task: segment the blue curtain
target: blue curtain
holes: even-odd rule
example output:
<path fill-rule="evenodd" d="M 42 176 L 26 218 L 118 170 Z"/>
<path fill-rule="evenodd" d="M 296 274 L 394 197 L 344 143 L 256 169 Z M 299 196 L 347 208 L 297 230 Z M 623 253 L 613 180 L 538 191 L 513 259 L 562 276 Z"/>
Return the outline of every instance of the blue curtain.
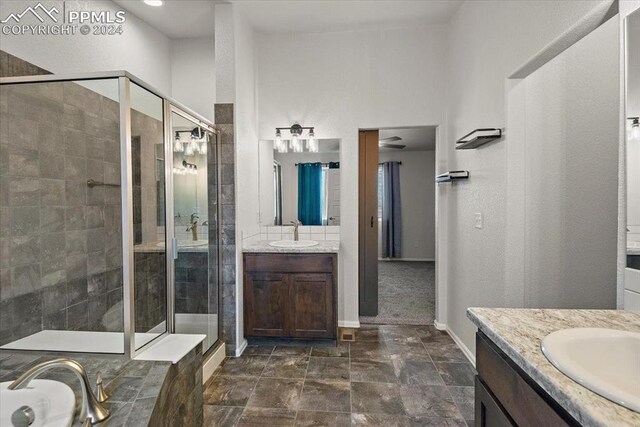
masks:
<path fill-rule="evenodd" d="M 304 225 L 322 225 L 322 167 L 321 163 L 298 163 L 298 220 Z"/>
<path fill-rule="evenodd" d="M 401 167 L 398 162 L 384 162 L 382 165 L 382 177 L 383 181 L 382 198 L 382 258 L 401 258 L 402 234 L 402 225 L 399 168 Z"/>

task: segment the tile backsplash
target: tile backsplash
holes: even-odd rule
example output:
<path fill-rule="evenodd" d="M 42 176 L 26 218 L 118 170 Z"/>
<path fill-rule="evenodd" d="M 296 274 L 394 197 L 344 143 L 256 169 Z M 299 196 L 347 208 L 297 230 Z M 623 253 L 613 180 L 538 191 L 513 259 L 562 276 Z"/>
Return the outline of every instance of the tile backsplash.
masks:
<path fill-rule="evenodd" d="M 293 226 L 260 226 L 260 232 L 252 235 L 244 236 L 242 240 L 244 246 L 259 241 L 293 240 L 294 235 L 293 230 Z M 298 230 L 300 240 L 340 240 L 340 226 L 300 226 Z"/>

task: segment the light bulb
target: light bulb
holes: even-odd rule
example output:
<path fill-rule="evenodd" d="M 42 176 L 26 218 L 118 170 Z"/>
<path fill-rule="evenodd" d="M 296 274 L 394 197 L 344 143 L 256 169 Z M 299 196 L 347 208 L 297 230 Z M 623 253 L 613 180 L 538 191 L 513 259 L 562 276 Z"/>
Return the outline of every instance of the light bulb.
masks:
<path fill-rule="evenodd" d="M 291 140 L 292 150 L 293 152 L 298 153 L 302 152 L 302 144 L 301 144 L 298 136 L 297 135 L 293 135 Z"/>
<path fill-rule="evenodd" d="M 314 133 L 313 129 L 311 129 L 308 136 L 307 145 L 309 152 L 318 152 L 318 143 Z"/>
<path fill-rule="evenodd" d="M 202 142 L 200 146 L 200 152 L 201 154 L 206 155 L 208 150 L 207 143 L 206 139 L 205 141 Z"/>
<path fill-rule="evenodd" d="M 187 156 L 193 156 L 194 154 L 194 150 L 192 144 L 189 143 L 186 148 L 184 154 Z"/>
<path fill-rule="evenodd" d="M 638 125 L 634 125 L 631 130 L 631 138 L 637 141 L 640 141 L 640 126 Z"/>
<path fill-rule="evenodd" d="M 274 149 L 279 152 L 282 153 L 283 147 L 283 142 L 281 136 L 280 130 L 277 129 L 276 132 L 274 144 Z"/>
<path fill-rule="evenodd" d="M 184 150 L 183 144 L 181 143 L 180 138 L 178 133 L 176 131 L 174 146 L 173 148 L 174 152 L 183 152 Z"/>

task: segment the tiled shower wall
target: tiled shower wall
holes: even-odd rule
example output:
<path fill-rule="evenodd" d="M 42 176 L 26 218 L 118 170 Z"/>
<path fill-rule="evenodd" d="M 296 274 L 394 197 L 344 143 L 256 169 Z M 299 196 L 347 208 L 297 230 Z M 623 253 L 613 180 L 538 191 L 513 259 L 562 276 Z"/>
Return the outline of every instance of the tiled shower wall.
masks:
<path fill-rule="evenodd" d="M 222 283 L 221 287 L 222 303 L 222 314 L 220 318 L 222 325 L 222 339 L 225 343 L 228 354 L 235 355 L 237 346 L 236 305 L 237 296 L 236 289 L 236 243 L 235 232 L 236 228 L 235 201 L 235 179 L 234 175 L 235 167 L 234 120 L 234 104 L 215 104 L 215 118 L 216 126 L 219 132 L 220 154 L 220 179 L 221 197 L 220 195 L 221 213 L 220 225 L 221 230 L 222 272 Z M 214 207 L 210 199 L 210 212 L 215 212 Z"/>
<path fill-rule="evenodd" d="M 87 187 L 87 179 L 116 183 L 120 180 L 119 117 L 118 103 L 71 82 L 2 86 L 0 113 L 0 345 L 45 329 L 96 330 L 112 331 L 122 330 L 121 213 L 120 187 Z M 2 54 L 2 76 L 17 70 L 30 70 L 33 66 L 7 54 Z"/>

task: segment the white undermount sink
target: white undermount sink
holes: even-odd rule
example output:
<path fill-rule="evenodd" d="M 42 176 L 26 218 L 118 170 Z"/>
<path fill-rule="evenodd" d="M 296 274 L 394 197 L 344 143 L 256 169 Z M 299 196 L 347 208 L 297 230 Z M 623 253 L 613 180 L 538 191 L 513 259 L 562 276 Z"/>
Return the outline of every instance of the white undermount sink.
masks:
<path fill-rule="evenodd" d="M 0 383 L 0 426 L 12 426 L 12 415 L 20 408 L 24 406 L 31 408 L 34 416 L 34 421 L 31 427 L 68 427 L 72 425 L 75 409 L 75 396 L 71 388 L 62 382 L 42 379 L 35 379 L 30 382 L 28 387 L 20 390 L 7 390 L 12 381 Z"/>
<path fill-rule="evenodd" d="M 278 241 L 272 241 L 268 244 L 275 247 L 288 248 L 301 248 L 310 247 L 318 245 L 318 241 L 308 240 L 300 240 L 296 241 L 292 240 L 282 240 Z"/>
<path fill-rule="evenodd" d="M 574 328 L 556 331 L 546 336 L 542 341 L 542 350 L 544 354 L 551 363 L 568 377 L 594 392 L 616 403 L 640 413 L 640 333 L 600 328 Z"/>

